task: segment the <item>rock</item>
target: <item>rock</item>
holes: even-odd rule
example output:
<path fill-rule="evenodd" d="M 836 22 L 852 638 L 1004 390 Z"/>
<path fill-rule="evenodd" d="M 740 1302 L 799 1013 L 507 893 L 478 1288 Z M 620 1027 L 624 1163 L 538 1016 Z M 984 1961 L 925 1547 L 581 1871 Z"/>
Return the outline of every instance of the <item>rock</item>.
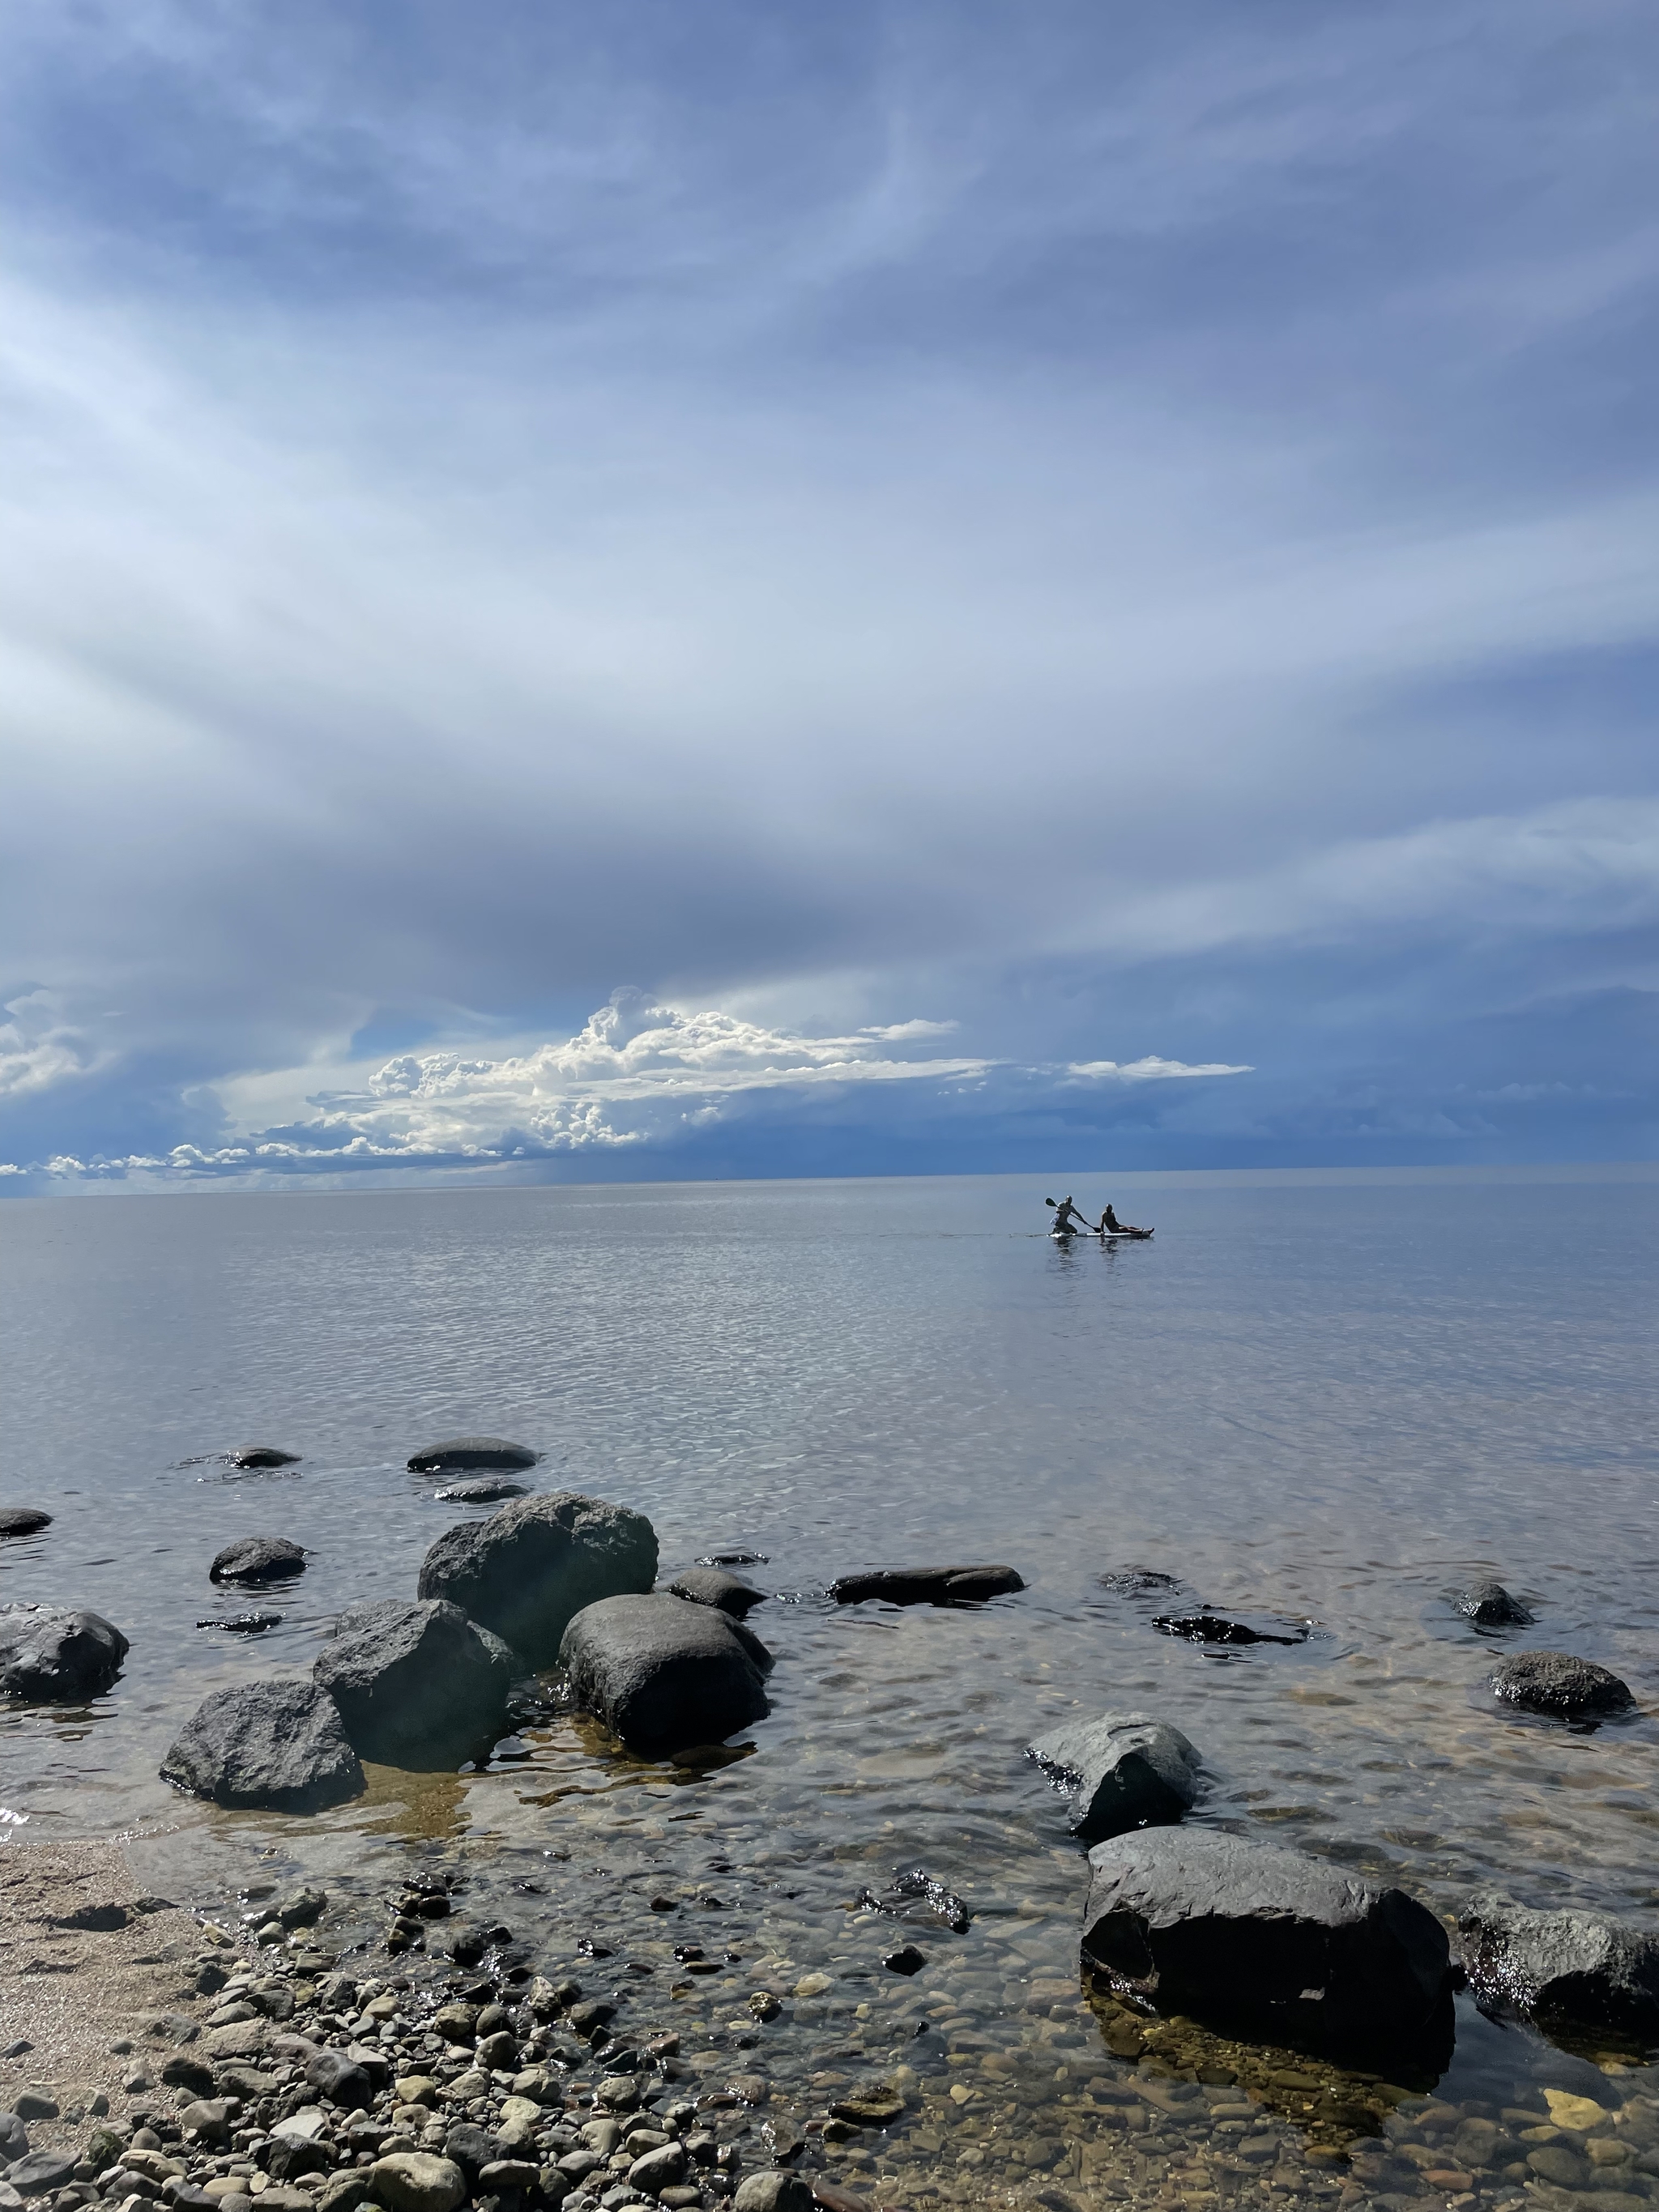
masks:
<path fill-rule="evenodd" d="M 981 1601 L 1025 1589 L 1024 1578 L 1010 1566 L 978 1565 L 879 1571 L 840 1577 L 830 1584 L 830 1594 L 839 1604 L 879 1599 L 902 1605 L 916 1603 L 951 1604 Z"/>
<path fill-rule="evenodd" d="M 683 2142 L 672 2142 L 636 2158 L 627 2171 L 629 2185 L 653 2194 L 662 2188 L 678 2186 L 686 2173 L 687 2158 Z"/>
<path fill-rule="evenodd" d="M 0 1692 L 33 1700 L 76 1699 L 102 1692 L 113 1684 L 130 1647 L 127 1639 L 111 1622 L 94 1612 L 30 1603 L 0 1606 Z"/>
<path fill-rule="evenodd" d="M 905 2108 L 903 2098 L 895 2091 L 883 2085 L 856 2092 L 830 2105 L 830 2114 L 858 2128 L 887 2128 L 902 2115 Z"/>
<path fill-rule="evenodd" d="M 0 1506 L 0 1539 L 33 1534 L 52 1525 L 53 1516 L 40 1509 L 25 1506 Z"/>
<path fill-rule="evenodd" d="M 769 1712 L 763 1683 L 772 1657 L 754 1633 L 719 1610 L 665 1594 L 611 1596 L 580 1610 L 567 1628 L 559 1652 L 574 1702 L 599 1714 L 629 1747 L 654 1756 L 724 1740 Z"/>
<path fill-rule="evenodd" d="M 283 1894 L 276 1902 L 273 1915 L 286 1929 L 292 1930 L 314 1925 L 328 1906 L 327 1893 L 313 1887 L 303 1886 Z"/>
<path fill-rule="evenodd" d="M 753 1606 L 765 1601 L 766 1595 L 737 1577 L 719 1570 L 695 1566 L 682 1571 L 667 1587 L 670 1594 L 695 1603 L 713 1607 L 741 1620 Z"/>
<path fill-rule="evenodd" d="M 502 2157 L 492 2161 L 481 2169 L 478 2178 L 479 2187 L 486 2193 L 497 2195 L 509 2191 L 520 2192 L 537 2186 L 539 2178 L 539 2167 L 533 2160 Z"/>
<path fill-rule="evenodd" d="M 343 2051 L 331 2048 L 319 2051 L 306 2067 L 306 2081 L 331 2103 L 349 2112 L 357 2108 L 368 2109 L 374 2101 L 374 2087 L 366 2069 Z"/>
<path fill-rule="evenodd" d="M 466 2179 L 460 2167 L 450 2160 L 430 2153 L 396 2153 L 378 2160 L 368 2168 L 371 2193 L 375 2200 L 392 2212 L 454 2212 L 468 2194 Z"/>
<path fill-rule="evenodd" d="M 1099 1577 L 1101 1587 L 1115 1595 L 1132 1597 L 1155 1596 L 1178 1590 L 1182 1587 L 1178 1578 L 1165 1572 L 1135 1565 L 1131 1565 L 1109 1571 Z"/>
<path fill-rule="evenodd" d="M 520 1499 L 485 1519 L 458 1525 L 440 1536 L 426 1554 L 417 1584 L 421 1599 L 447 1599 L 501 1638 L 534 1668 L 550 1667 L 557 1658 L 560 1641 L 573 1616 L 592 1603 L 622 1593 L 649 1591 L 656 1576 L 658 1543 L 648 1519 L 629 1510 L 577 1493 L 555 1492 Z"/>
<path fill-rule="evenodd" d="M 888 1970 L 906 1977 L 915 1976 L 927 1963 L 927 1956 L 915 1944 L 906 1943 L 884 1955 L 881 1963 Z"/>
<path fill-rule="evenodd" d="M 369 2176 L 365 2170 L 348 2167 L 333 2172 L 315 2200 L 316 2212 L 358 2212 L 361 2206 L 371 2201 Z M 251 2205 L 256 2201 L 250 2198 L 244 2201 Z"/>
<path fill-rule="evenodd" d="M 229 1464 L 241 1469 L 273 1468 L 299 1463 L 300 1455 L 281 1448 L 258 1444 L 249 1444 L 234 1449 L 228 1455 Z"/>
<path fill-rule="evenodd" d="M 313 1811 L 361 1794 L 366 1780 L 334 1701 L 313 1682 L 295 1679 L 273 1679 L 222 1689 L 204 1699 L 169 1751 L 160 1771 L 163 1780 L 226 1807 L 262 1807 L 282 1811 Z"/>
<path fill-rule="evenodd" d="M 410 1471 L 428 1473 L 456 1469 L 523 1469 L 534 1466 L 538 1455 L 526 1446 L 488 1436 L 467 1436 L 426 1447 L 411 1455 L 407 1463 Z"/>
<path fill-rule="evenodd" d="M 1474 1583 L 1458 1595 L 1454 1603 L 1456 1612 L 1483 1627 L 1530 1625 L 1535 1618 L 1530 1610 L 1493 1578 L 1485 1578 Z"/>
<path fill-rule="evenodd" d="M 740 2183 L 732 2199 L 733 2212 L 813 2212 L 814 2198 L 811 2186 L 802 2176 L 780 2168 L 751 2173 Z"/>
<path fill-rule="evenodd" d="M 1378 1888 L 1300 1854 L 1214 1832 L 1157 1827 L 1095 1844 L 1081 1946 L 1085 1961 L 1103 1969 L 1117 1990 L 1142 2003 L 1277 2043 L 1330 2050 L 1401 2045 L 1427 2036 L 1447 2006 L 1453 1978 L 1446 1932 L 1432 1912 L 1396 1888 Z"/>
<path fill-rule="evenodd" d="M 1607 1668 L 1565 1653 L 1547 1650 L 1530 1650 L 1516 1653 L 1500 1662 L 1489 1677 L 1489 1686 L 1500 1699 L 1529 1711 L 1561 1717 L 1620 1712 L 1630 1709 L 1636 1702 L 1627 1685 Z"/>
<path fill-rule="evenodd" d="M 202 2143 L 220 2146 L 228 2144 L 230 2134 L 230 2116 L 227 2100 L 221 2099 L 198 2099 L 181 2109 L 178 2115 L 178 2124 L 185 2135 L 198 2138 Z"/>
<path fill-rule="evenodd" d="M 1268 1614 L 1226 1614 L 1206 1607 L 1190 1612 L 1155 1616 L 1153 1626 L 1162 1632 L 1196 1642 L 1228 1645 L 1269 1644 L 1292 1645 L 1308 1641 L 1312 1624 Z"/>
<path fill-rule="evenodd" d="M 502 2155 L 498 2137 L 480 2126 L 460 2123 L 448 2130 L 444 2144 L 444 2154 L 462 2168 L 471 2184 L 475 2184 L 483 2168 L 498 2160 Z"/>
<path fill-rule="evenodd" d="M 7 2166 L 28 2154 L 29 2147 L 26 2129 L 22 2121 L 14 2111 L 0 2112 L 0 2166 Z"/>
<path fill-rule="evenodd" d="M 70 2184 L 79 2154 L 72 2148 L 35 2151 L 12 2163 L 5 2171 L 5 2181 L 22 2197 L 49 2196 Z"/>
<path fill-rule="evenodd" d="M 165 2087 L 188 2089 L 198 2099 L 210 2099 L 218 2087 L 213 2068 L 201 2058 L 184 2053 L 179 2053 L 168 2058 L 161 2067 L 161 2080 Z"/>
<path fill-rule="evenodd" d="M 886 1891 L 878 1893 L 867 1887 L 861 1889 L 855 1902 L 879 1911 L 906 1918 L 923 1917 L 941 1923 L 959 1933 L 966 1932 L 972 1917 L 963 1899 L 927 1873 L 922 1866 L 895 1869 L 892 1882 Z"/>
<path fill-rule="evenodd" d="M 1095 1842 L 1139 1827 L 1176 1822 L 1196 1799 L 1200 1759 L 1190 1741 L 1177 1729 L 1144 1713 L 1108 1714 L 1093 1720 L 1069 1723 L 1030 1743 L 1025 1754 L 1066 1797 L 1070 1832 Z"/>
<path fill-rule="evenodd" d="M 351 1609 L 342 1617 L 336 1639 L 324 1646 L 313 1668 L 313 1680 L 335 1700 L 352 1745 L 363 1755 L 395 1764 L 401 1755 L 501 1730 L 513 1669 L 512 1654 L 500 1638 L 476 1625 L 457 1605 L 445 1601 L 389 1601 Z"/>
<path fill-rule="evenodd" d="M 1610 1916 L 1573 1910 L 1533 1911 L 1490 1892 L 1473 1897 L 1458 1916 L 1459 1948 L 1470 1984 L 1483 2009 L 1516 2012 L 1552 2024 L 1608 2028 L 1650 2038 L 1659 2035 L 1659 1935 L 1626 1927 Z"/>
<path fill-rule="evenodd" d="M 242 1634 L 257 1634 L 281 1624 L 283 1616 L 276 1611 L 250 1611 L 236 1614 L 200 1618 L 195 1624 L 198 1630 L 209 1630 Z"/>
<path fill-rule="evenodd" d="M 233 1581 L 245 1583 L 262 1582 L 295 1576 L 304 1571 L 307 1554 L 304 1549 L 289 1540 L 265 1535 L 255 1535 L 237 1540 L 219 1552 L 210 1565 L 210 1578 L 216 1582 Z"/>
<path fill-rule="evenodd" d="M 527 1495 L 526 1486 L 505 1476 L 481 1476 L 441 1488 L 434 1493 L 436 1502 L 455 1502 L 472 1504 L 496 1502 Z"/>

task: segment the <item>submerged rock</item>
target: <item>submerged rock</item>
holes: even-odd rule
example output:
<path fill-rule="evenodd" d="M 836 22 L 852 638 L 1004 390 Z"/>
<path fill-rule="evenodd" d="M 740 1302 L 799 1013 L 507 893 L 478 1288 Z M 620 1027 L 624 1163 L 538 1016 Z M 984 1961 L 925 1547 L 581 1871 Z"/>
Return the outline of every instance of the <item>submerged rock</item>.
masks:
<path fill-rule="evenodd" d="M 524 1469 L 535 1465 L 538 1455 L 528 1447 L 496 1437 L 483 1436 L 466 1436 L 423 1448 L 412 1454 L 407 1463 L 410 1471 L 427 1473 L 447 1470 Z"/>
<path fill-rule="evenodd" d="M 242 1469 L 273 1468 L 298 1463 L 301 1455 L 283 1449 L 267 1445 L 250 1444 L 234 1449 L 228 1455 L 229 1464 Z"/>
<path fill-rule="evenodd" d="M 341 1619 L 335 1639 L 325 1646 L 313 1664 L 313 1680 L 334 1699 L 355 1750 L 373 1759 L 395 1763 L 400 1756 L 500 1729 L 513 1671 L 512 1654 L 505 1644 L 447 1601 L 392 1601 L 350 1608 Z"/>
<path fill-rule="evenodd" d="M 1142 1826 L 1177 1822 L 1196 1797 L 1200 1761 L 1195 1748 L 1180 1731 L 1146 1713 L 1106 1714 L 1094 1720 L 1073 1722 L 1031 1742 L 1025 1753 L 1067 1797 L 1070 1832 L 1094 1842 Z"/>
<path fill-rule="evenodd" d="M 1482 2008 L 1516 2011 L 1549 2024 L 1607 2028 L 1650 2038 L 1659 2035 L 1659 1935 L 1626 1927 L 1611 1916 L 1574 1910 L 1540 1911 L 1526 1908 L 1495 1893 L 1473 1896 L 1457 1917 L 1462 1962 Z"/>
<path fill-rule="evenodd" d="M 249 1611 L 236 1614 L 199 1618 L 196 1623 L 196 1628 L 246 1634 L 260 1633 L 281 1623 L 284 1616 L 275 1611 Z"/>
<path fill-rule="evenodd" d="M 880 1599 L 902 1605 L 915 1603 L 948 1604 L 976 1601 L 1024 1589 L 1024 1578 L 1013 1568 L 999 1565 L 961 1565 L 901 1570 L 886 1570 L 842 1577 L 831 1583 L 830 1594 L 840 1604 Z"/>
<path fill-rule="evenodd" d="M 77 1698 L 102 1692 L 114 1681 L 130 1648 L 127 1638 L 107 1620 L 93 1611 L 21 1602 L 0 1607 L 0 1692 L 15 1697 L 42 1701 Z"/>
<path fill-rule="evenodd" d="M 1331 2051 L 1399 2046 L 1429 2038 L 1449 2000 L 1453 1978 L 1447 1933 L 1433 1913 L 1396 1887 L 1380 1888 L 1301 1854 L 1211 1831 L 1164 1827 L 1122 1836 L 1094 1846 L 1082 1942 L 1084 1961 L 1103 1970 L 1118 1991 L 1159 2010 L 1270 2041 Z"/>
<path fill-rule="evenodd" d="M 725 1568 L 769 1563 L 769 1556 L 744 1548 L 700 1555 L 696 1563 L 700 1566 Z"/>
<path fill-rule="evenodd" d="M 1221 1645 L 1239 1646 L 1262 1644 L 1292 1645 L 1308 1641 L 1312 1623 L 1267 1614 L 1230 1614 L 1205 1607 L 1191 1612 L 1156 1616 L 1153 1626 L 1164 1633 L 1193 1641 Z"/>
<path fill-rule="evenodd" d="M 737 1619 L 744 1619 L 754 1605 L 764 1601 L 767 1595 L 737 1577 L 717 1569 L 694 1566 L 681 1572 L 667 1586 L 669 1593 L 691 1602 L 710 1606 Z"/>
<path fill-rule="evenodd" d="M 213 1581 L 260 1582 L 292 1577 L 304 1571 L 307 1555 L 304 1548 L 289 1540 L 265 1535 L 256 1535 L 241 1539 L 223 1548 L 215 1558 L 209 1571 Z"/>
<path fill-rule="evenodd" d="M 0 1539 L 24 1536 L 37 1533 L 52 1525 L 53 1516 L 41 1509 L 15 1505 L 0 1507 Z"/>
<path fill-rule="evenodd" d="M 534 1668 L 551 1666 L 557 1659 L 561 1638 L 573 1617 L 588 1605 L 619 1594 L 649 1592 L 655 1579 L 658 1557 L 656 1534 L 645 1516 L 579 1493 L 555 1492 L 520 1499 L 483 1520 L 459 1524 L 439 1537 L 427 1553 L 416 1586 L 420 1598 L 447 1599 L 502 1639 Z"/>
<path fill-rule="evenodd" d="M 1474 1583 L 1459 1594 L 1455 1602 L 1456 1611 L 1479 1626 L 1486 1627 L 1529 1625 L 1535 1620 L 1532 1611 L 1495 1579 L 1486 1577 Z"/>
<path fill-rule="evenodd" d="M 1611 1671 L 1594 1662 L 1558 1651 L 1532 1650 L 1517 1653 L 1500 1662 L 1489 1677 L 1489 1686 L 1499 1699 L 1529 1711 L 1560 1717 L 1610 1714 L 1627 1711 L 1636 1703 L 1628 1685 Z"/>
<path fill-rule="evenodd" d="M 716 1608 L 665 1594 L 616 1595 L 586 1607 L 568 1623 L 559 1652 L 576 1702 L 599 1715 L 631 1747 L 657 1755 L 723 1740 L 769 1712 L 763 1680 L 772 1663 L 770 1655 L 752 1632 Z"/>
<path fill-rule="evenodd" d="M 164 1781 L 225 1807 L 260 1807 L 296 1813 L 317 1810 L 362 1793 L 366 1781 L 337 1708 L 326 1692 L 308 1680 L 279 1678 L 222 1689 L 204 1700 L 167 1753 L 160 1771 Z"/>
<path fill-rule="evenodd" d="M 878 1893 L 866 1886 L 860 1891 L 855 1903 L 904 1919 L 928 1918 L 963 1934 L 971 1923 L 971 1915 L 963 1900 L 920 1866 L 896 1869 L 890 1889 Z"/>
<path fill-rule="evenodd" d="M 1182 1586 L 1177 1577 L 1133 1565 L 1109 1571 L 1099 1578 L 1101 1586 L 1115 1595 L 1133 1597 L 1154 1596 L 1180 1589 Z"/>
<path fill-rule="evenodd" d="M 443 1487 L 434 1493 L 436 1502 L 475 1504 L 499 1502 L 526 1495 L 526 1486 L 506 1475 L 483 1475 L 471 1480 Z"/>

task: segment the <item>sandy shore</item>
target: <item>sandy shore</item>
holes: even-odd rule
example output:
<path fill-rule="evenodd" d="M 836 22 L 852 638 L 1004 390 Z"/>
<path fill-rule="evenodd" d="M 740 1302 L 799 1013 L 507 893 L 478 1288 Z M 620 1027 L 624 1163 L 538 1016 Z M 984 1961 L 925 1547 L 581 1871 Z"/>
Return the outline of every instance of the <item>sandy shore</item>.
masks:
<path fill-rule="evenodd" d="M 121 2114 L 155 2104 L 154 2094 L 125 2094 L 123 2084 L 137 2073 L 157 2078 L 164 2056 L 143 2034 L 145 2021 L 167 2012 L 199 2018 L 202 2008 L 193 1987 L 196 1959 L 204 1948 L 204 1927 L 189 1913 L 170 1906 L 151 1910 L 118 1845 L 97 1842 L 8 1843 L 0 1846 L 0 2051 L 23 2042 L 30 2047 L 0 2060 L 0 2106 L 10 2107 L 26 2090 L 49 2099 L 58 2106 L 58 2118 L 27 2121 L 32 2145 L 47 2148 L 83 2138 L 105 2110 Z"/>

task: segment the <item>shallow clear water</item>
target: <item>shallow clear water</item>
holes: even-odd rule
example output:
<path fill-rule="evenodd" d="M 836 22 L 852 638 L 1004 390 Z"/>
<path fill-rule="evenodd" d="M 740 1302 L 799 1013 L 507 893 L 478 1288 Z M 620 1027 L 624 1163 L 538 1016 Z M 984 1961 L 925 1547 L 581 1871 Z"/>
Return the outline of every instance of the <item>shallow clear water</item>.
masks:
<path fill-rule="evenodd" d="M 88 1711 L 16 1710 L 0 1718 L 0 1797 L 28 1836 L 123 1833 L 145 1876 L 184 1901 L 217 1905 L 246 1881 L 250 1853 L 323 1875 L 370 1931 L 411 1852 L 456 1860 L 493 1913 L 561 1961 L 586 1932 L 610 1943 L 635 2020 L 678 2028 L 708 2069 L 760 2063 L 803 2121 L 848 2079 L 915 2063 L 920 2014 L 945 2024 L 936 2070 L 918 2067 L 907 2126 L 829 2153 L 885 2191 L 976 2193 L 1022 2179 L 1091 2191 L 1261 2194 L 1441 2193 L 1399 2162 L 1369 2181 L 1304 2157 L 1309 2090 L 1278 2089 L 1247 2053 L 1208 2057 L 1258 2093 L 1248 2122 L 1221 2081 L 1146 2098 L 1168 2068 L 1113 2057 L 1078 1996 L 1076 1937 L 1086 1872 L 1022 1745 L 1066 1714 L 1137 1706 L 1175 1721 L 1204 1753 L 1212 1781 L 1199 1816 L 1395 1878 L 1443 1911 L 1477 1881 L 1521 1897 L 1658 1916 L 1659 1372 L 1654 1363 L 1659 1180 L 1121 1178 L 1109 1187 L 1124 1216 L 1157 1222 L 1152 1245 L 1054 1244 L 1031 1179 L 28 1202 L 0 1212 L 3 1501 L 45 1506 L 54 1526 L 0 1550 L 0 1595 L 93 1605 L 132 1638 L 122 1680 Z M 210 1686 L 309 1661 L 343 1605 L 411 1591 L 423 1548 L 455 1516 L 403 1462 L 420 1443 L 473 1428 L 520 1438 L 543 1452 L 538 1486 L 585 1488 L 650 1515 L 669 1571 L 708 1550 L 751 1546 L 763 1587 L 791 1595 L 752 1616 L 778 1661 L 754 1753 L 713 1773 L 641 1765 L 574 1719 L 527 1734 L 478 1772 L 410 1778 L 377 1769 L 368 1799 L 308 1822 L 220 1813 L 173 1796 L 155 1771 L 177 1727 Z M 1636 1689 L 1638 1716 L 1584 1734 L 1500 1712 L 1480 1687 L 1495 1650 L 1446 1601 L 1478 1571 L 1496 1572 L 1539 1616 L 1517 1639 L 1601 1660 Z M 1639 2102 L 1659 2081 L 1489 2027 L 1467 2007 L 1438 2101 L 1389 2124 L 1430 2144 L 1439 2106 L 1545 2114 L 1542 2085 Z M 1164 1637 L 1099 1577 L 1128 1563 L 1170 1572 L 1211 1602 L 1315 1618 L 1310 1644 L 1216 1655 Z M 835 1608 L 823 1586 L 854 1567 L 951 1559 L 1010 1562 L 1029 1589 L 980 1609 Z M 241 1640 L 193 1626 L 232 1605 L 206 1581 L 213 1553 L 249 1532 L 291 1535 L 314 1553 L 270 1634 Z M 880 1972 L 893 1924 L 848 1912 L 859 1887 L 919 1860 L 968 1899 L 969 1933 L 922 1932 L 930 1965 L 911 1983 Z M 736 2046 L 750 1987 L 789 1988 L 822 1966 L 835 1978 Z M 206 1455 L 252 1440 L 302 1453 L 283 1474 L 238 1477 Z M 671 1997 L 673 1942 L 742 1957 Z M 1492 2173 L 1474 2184 L 1495 2204 L 1519 2186 Z"/>

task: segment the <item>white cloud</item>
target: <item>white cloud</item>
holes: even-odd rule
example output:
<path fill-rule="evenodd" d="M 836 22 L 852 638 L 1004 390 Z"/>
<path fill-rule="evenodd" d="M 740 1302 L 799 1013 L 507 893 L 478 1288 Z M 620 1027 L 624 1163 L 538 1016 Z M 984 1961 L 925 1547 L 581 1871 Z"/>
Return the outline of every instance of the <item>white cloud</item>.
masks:
<path fill-rule="evenodd" d="M 9 1018 L 0 1024 L 0 1098 L 15 1099 L 45 1091 L 65 1081 L 91 1075 L 114 1056 L 112 1051 L 97 1052 L 68 1018 L 60 995 L 40 989 L 7 1001 L 3 1011 Z"/>

